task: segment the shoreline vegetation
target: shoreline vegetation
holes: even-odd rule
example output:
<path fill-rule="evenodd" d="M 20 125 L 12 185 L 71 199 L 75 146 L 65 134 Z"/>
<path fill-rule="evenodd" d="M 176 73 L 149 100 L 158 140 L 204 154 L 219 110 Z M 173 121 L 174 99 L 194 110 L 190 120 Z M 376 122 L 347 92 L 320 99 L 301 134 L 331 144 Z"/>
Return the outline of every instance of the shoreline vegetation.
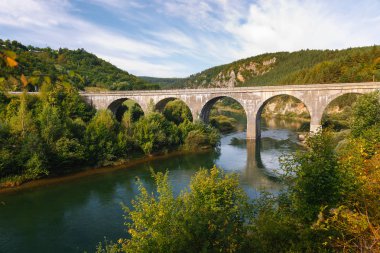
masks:
<path fill-rule="evenodd" d="M 5 92 L 0 92 L 0 188 L 16 187 L 26 182 L 47 177 L 57 177 L 90 168 L 118 164 L 135 158 L 144 159 L 154 156 L 173 152 L 202 150 L 215 148 L 219 144 L 220 136 L 217 130 L 200 122 L 191 122 L 191 114 L 186 106 L 180 101 L 173 101 L 169 102 L 162 113 L 152 111 L 144 115 L 141 109 L 135 104 L 128 104 L 120 107 L 115 116 L 109 111 L 100 111 L 96 112 L 80 98 L 76 90 L 69 85 L 60 83 L 45 83 L 42 87 L 40 96 L 30 96 L 25 92 L 19 96 L 7 96 Z"/>

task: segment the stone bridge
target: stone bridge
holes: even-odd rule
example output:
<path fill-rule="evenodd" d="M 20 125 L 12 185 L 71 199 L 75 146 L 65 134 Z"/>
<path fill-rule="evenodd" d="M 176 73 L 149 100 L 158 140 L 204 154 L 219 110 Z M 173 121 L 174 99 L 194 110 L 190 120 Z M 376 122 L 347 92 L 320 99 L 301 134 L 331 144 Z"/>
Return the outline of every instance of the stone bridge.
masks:
<path fill-rule="evenodd" d="M 324 111 L 331 101 L 342 95 L 350 93 L 354 93 L 361 94 L 371 92 L 376 90 L 380 90 L 380 82 L 372 82 L 370 83 L 351 83 L 329 84 L 292 85 L 280 86 L 241 87 L 233 88 L 184 89 L 173 90 L 131 91 L 82 92 L 81 95 L 86 101 L 97 109 L 108 109 L 115 113 L 120 105 L 127 99 L 133 100 L 139 104 L 145 113 L 152 107 L 158 110 L 162 110 L 168 102 L 177 99 L 182 100 L 189 108 L 192 114 L 194 120 L 199 119 L 205 122 L 208 122 L 210 111 L 215 102 L 224 97 L 229 97 L 235 100 L 241 104 L 245 111 L 247 119 L 247 139 L 255 139 L 260 137 L 260 124 L 261 112 L 268 101 L 277 96 L 284 95 L 288 95 L 296 98 L 304 103 L 309 112 L 311 120 L 310 125 L 310 131 L 314 133 L 321 125 L 321 121 Z"/>

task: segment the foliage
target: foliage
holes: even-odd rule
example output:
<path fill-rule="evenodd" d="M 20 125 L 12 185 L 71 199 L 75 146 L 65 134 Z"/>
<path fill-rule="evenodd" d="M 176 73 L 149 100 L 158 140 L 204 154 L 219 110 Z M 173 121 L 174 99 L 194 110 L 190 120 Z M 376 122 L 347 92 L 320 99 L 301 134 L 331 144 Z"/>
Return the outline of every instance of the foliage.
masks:
<path fill-rule="evenodd" d="M 185 88 L 184 86 L 184 82 L 183 82 L 185 78 L 160 78 L 154 77 L 140 76 L 139 78 L 143 79 L 144 80 L 149 83 L 156 84 L 163 89 L 181 88 Z"/>
<path fill-rule="evenodd" d="M 141 108 L 132 104 L 121 125 L 110 111 L 102 110 L 96 112 L 81 99 L 76 90 L 72 86 L 59 83 L 47 83 L 43 85 L 39 96 L 29 95 L 26 92 L 19 96 L 8 96 L 0 93 L 0 177 L 7 182 L 17 177 L 17 184 L 23 181 L 31 180 L 49 174 L 59 174 L 74 170 L 86 165 L 99 165 L 108 164 L 113 161 L 130 157 L 143 153 L 148 154 L 163 152 L 178 148 L 189 140 L 188 135 L 193 136 L 196 129 L 203 137 L 203 142 L 192 142 L 192 149 L 208 147 L 214 147 L 218 144 L 219 136 L 215 129 L 205 125 L 191 122 L 187 120 L 179 126 L 168 120 L 161 114 L 153 112 L 143 117 Z M 127 119 L 129 124 L 124 124 Z"/>
<path fill-rule="evenodd" d="M 320 132 L 307 139 L 306 143 L 309 148 L 308 152 L 300 152 L 291 159 L 284 163 L 285 167 L 290 179 L 288 182 L 290 187 L 289 191 L 295 210 L 299 213 L 299 217 L 303 218 L 309 222 L 315 219 L 319 212 L 321 207 L 333 207 L 338 203 L 344 193 L 344 183 L 343 173 L 339 170 L 337 157 L 334 150 L 335 147 L 332 141 L 332 137 L 331 133 L 325 132 Z"/>
<path fill-rule="evenodd" d="M 226 174 L 215 167 L 208 171 L 202 169 L 194 175 L 190 182 L 188 191 L 183 191 L 179 196 L 175 197 L 168 179 L 168 173 L 158 173 L 154 175 L 157 187 L 157 194 L 150 194 L 140 181 L 139 184 L 140 193 L 133 202 L 133 210 L 125 207 L 128 229 L 131 239 L 120 239 L 113 249 L 118 249 L 119 252 L 238 252 L 243 250 L 245 245 L 243 239 L 247 232 L 244 222 L 250 217 L 248 199 L 243 189 L 240 188 L 237 176 L 233 174 Z M 103 252 L 113 252 L 107 249 Z"/>
<path fill-rule="evenodd" d="M 327 242 L 333 247 L 340 250 L 350 251 L 371 252 L 380 252 L 380 246 L 379 234 L 380 230 L 380 209 L 377 207 L 380 202 L 380 129 L 377 122 L 370 126 L 367 125 L 367 129 L 360 132 L 361 136 L 357 137 L 353 134 L 344 147 L 339 150 L 340 166 L 350 173 L 355 190 L 350 193 L 340 205 L 335 208 L 329 210 L 329 213 L 320 216 L 316 224 L 316 228 L 323 230 L 329 230 L 334 232 Z M 367 100 L 360 100 L 354 109 L 357 110 L 364 104 L 372 100 L 372 96 L 367 96 Z"/>
<path fill-rule="evenodd" d="M 380 128 L 380 93 L 378 90 L 377 92 L 365 94 L 359 97 L 356 105 L 353 110 L 353 120 L 351 126 L 352 132 L 354 136 L 359 136 L 369 128 L 376 124 Z"/>
<path fill-rule="evenodd" d="M 190 123 L 189 121 L 185 121 L 179 125 L 179 129 L 181 133 L 183 144 L 184 142 L 184 148 L 188 150 L 195 150 L 200 148 L 203 149 L 207 149 L 212 148 L 218 146 L 220 139 L 220 135 L 218 131 L 214 128 L 209 125 L 205 124 L 201 122 Z"/>
<path fill-rule="evenodd" d="M 163 148 L 171 148 L 178 145 L 180 142 L 177 126 L 173 123 L 167 120 L 162 114 L 156 113 L 150 113 L 145 117 L 141 118 L 133 127 L 133 137 L 141 147 L 145 154 L 149 154 L 160 151 Z"/>
<path fill-rule="evenodd" d="M 22 74 L 26 77 L 30 89 L 34 90 L 41 85 L 45 78 L 50 78 L 54 83 L 60 76 L 65 75 L 71 80 L 74 87 L 81 89 L 88 86 L 93 86 L 106 88 L 112 90 L 154 89 L 159 89 L 158 85 L 151 84 L 125 71 L 121 70 L 109 63 L 97 57 L 93 54 L 87 52 L 83 49 L 71 50 L 65 48 L 56 50 L 49 48 L 41 48 L 30 46 L 25 46 L 16 41 L 0 40 L 0 44 L 5 48 L 0 53 L 0 64 L 10 66 L 3 68 L 2 66 L 0 72 L 0 77 L 4 78 L 4 82 L 2 85 L 12 90 L 19 89 L 22 80 L 17 80 Z M 17 62 L 14 60 L 17 53 Z"/>
<path fill-rule="evenodd" d="M 98 161 L 111 161 L 116 159 L 117 149 L 117 145 L 115 145 L 117 138 L 117 132 L 119 127 L 118 123 L 110 111 L 98 111 L 89 123 L 86 129 L 85 136 L 85 142 L 88 147 L 89 155 L 91 156 L 91 160 L 95 162 Z"/>
<path fill-rule="evenodd" d="M 185 120 L 192 121 L 192 115 L 190 110 L 187 106 L 183 101 L 176 99 L 178 100 L 169 101 L 166 105 L 163 111 L 163 115 L 170 121 L 174 122 L 177 126 L 178 125 L 185 121 Z"/>

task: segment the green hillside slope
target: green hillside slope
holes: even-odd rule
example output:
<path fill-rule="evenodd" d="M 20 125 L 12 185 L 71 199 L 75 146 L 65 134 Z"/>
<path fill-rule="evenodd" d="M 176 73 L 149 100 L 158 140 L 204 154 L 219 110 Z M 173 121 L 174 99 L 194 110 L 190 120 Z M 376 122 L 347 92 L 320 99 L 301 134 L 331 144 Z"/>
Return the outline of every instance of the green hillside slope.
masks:
<path fill-rule="evenodd" d="M 18 87 L 11 84 L 18 81 L 10 77 L 18 77 L 23 73 L 26 77 L 35 76 L 48 76 L 54 79 L 61 74 L 73 71 L 81 76 L 83 79 L 78 88 L 82 89 L 87 86 L 94 86 L 114 90 L 149 89 L 158 89 L 158 85 L 149 83 L 116 67 L 108 62 L 99 58 L 95 55 L 87 52 L 83 49 L 72 50 L 64 49 L 54 50 L 50 48 L 39 48 L 31 46 L 25 46 L 16 41 L 0 40 L 0 51 L 11 50 L 17 54 L 17 61 L 19 64 L 17 68 L 0 68 L 0 76 L 7 78 L 11 86 Z"/>
<path fill-rule="evenodd" d="M 162 89 L 179 88 L 185 88 L 184 85 L 184 80 L 187 80 L 184 78 L 162 78 L 143 76 L 139 76 L 139 78 L 140 78 L 146 81 L 146 82 L 159 85 Z"/>
<path fill-rule="evenodd" d="M 236 61 L 232 63 L 211 68 L 191 76 L 183 81 L 184 83 L 178 85 L 191 88 L 206 87 L 224 87 L 249 86 L 293 84 L 326 83 L 361 82 L 371 81 L 375 80 L 380 82 L 380 46 L 373 46 L 369 47 L 353 48 L 342 50 L 303 50 L 291 53 L 287 52 L 269 53 L 256 56 Z"/>

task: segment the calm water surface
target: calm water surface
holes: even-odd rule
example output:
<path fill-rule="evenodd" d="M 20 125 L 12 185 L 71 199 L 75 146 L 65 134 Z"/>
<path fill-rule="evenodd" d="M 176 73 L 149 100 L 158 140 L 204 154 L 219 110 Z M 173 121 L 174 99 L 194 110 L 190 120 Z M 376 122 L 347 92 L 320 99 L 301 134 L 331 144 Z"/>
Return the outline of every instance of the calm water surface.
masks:
<path fill-rule="evenodd" d="M 186 187 L 191 177 L 199 167 L 211 168 L 214 163 L 226 171 L 240 173 L 241 184 L 251 198 L 259 196 L 261 189 L 276 193 L 283 187 L 273 179 L 274 171 L 279 169 L 278 159 L 282 154 L 292 152 L 300 148 L 295 131 L 302 124 L 276 120 L 263 121 L 261 143 L 245 142 L 245 132 L 229 134 L 222 138 L 219 152 L 183 155 L 150 162 L 108 173 L 81 178 L 53 185 L 42 186 L 13 193 L 0 194 L 0 252 L 81 252 L 85 251 L 93 252 L 97 243 L 104 240 L 104 235 L 109 240 L 116 240 L 127 235 L 125 230 L 121 202 L 129 205 L 131 200 L 138 192 L 134 178 L 139 177 L 149 189 L 153 189 L 153 181 L 150 174 L 151 167 L 158 171 L 170 170 L 170 180 L 176 193 Z M 231 139 L 235 139 L 235 143 L 231 146 Z"/>

